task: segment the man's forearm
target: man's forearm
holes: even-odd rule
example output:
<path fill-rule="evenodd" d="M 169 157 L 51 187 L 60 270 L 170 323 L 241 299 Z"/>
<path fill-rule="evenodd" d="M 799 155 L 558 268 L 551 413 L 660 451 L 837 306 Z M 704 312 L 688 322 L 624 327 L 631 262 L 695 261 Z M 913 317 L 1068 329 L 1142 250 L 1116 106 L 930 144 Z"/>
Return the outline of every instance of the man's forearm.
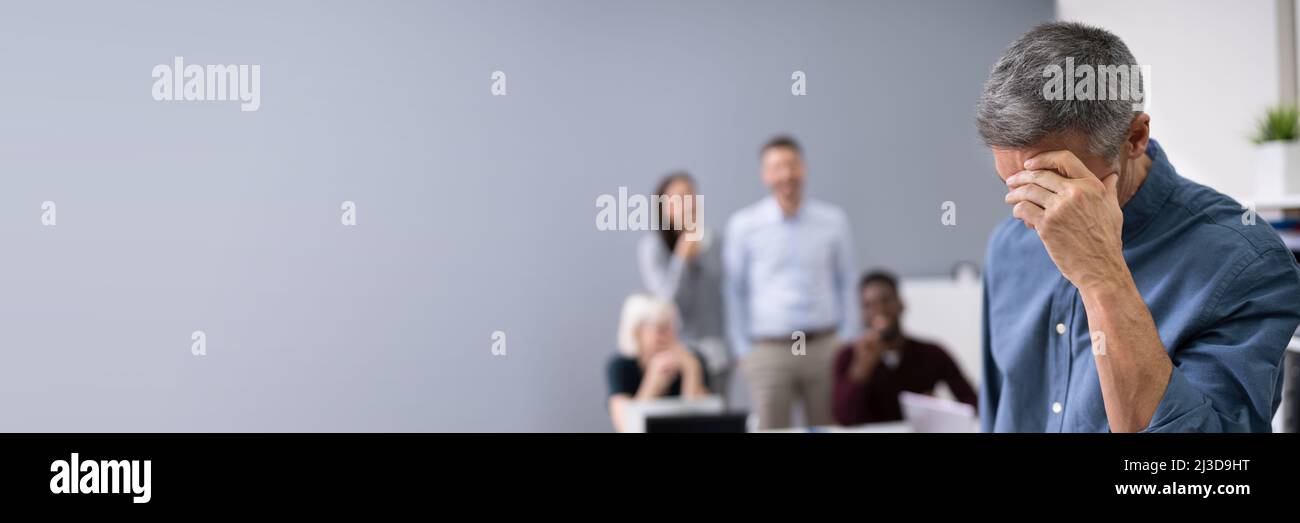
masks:
<path fill-rule="evenodd" d="M 1160 339 L 1150 312 L 1133 282 L 1131 274 L 1125 268 L 1122 273 L 1090 287 L 1080 289 L 1092 338 L 1093 351 L 1108 421 L 1113 432 L 1135 432 L 1145 429 L 1149 424 L 1166 390 L 1172 369 L 1172 364 Z"/>

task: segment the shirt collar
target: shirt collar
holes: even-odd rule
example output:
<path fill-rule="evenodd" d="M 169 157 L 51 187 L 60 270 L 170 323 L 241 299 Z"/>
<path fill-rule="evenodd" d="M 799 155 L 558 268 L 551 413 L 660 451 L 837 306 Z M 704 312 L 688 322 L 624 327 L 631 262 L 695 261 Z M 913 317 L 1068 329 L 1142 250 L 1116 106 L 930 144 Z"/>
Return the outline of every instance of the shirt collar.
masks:
<path fill-rule="evenodd" d="M 889 350 L 882 354 L 882 361 L 887 357 L 893 360 L 891 364 L 887 366 L 892 370 L 896 370 L 912 351 L 914 346 L 917 342 L 904 334 L 900 334 L 903 338 L 902 342 L 896 350 Z"/>
<path fill-rule="evenodd" d="M 787 217 L 774 196 L 769 195 L 763 199 L 768 218 L 778 222 L 785 222 L 787 221 L 794 222 L 798 221 L 805 216 L 808 200 L 806 195 L 793 216 Z"/>
<path fill-rule="evenodd" d="M 1145 179 L 1134 195 L 1122 208 L 1124 218 L 1122 239 L 1126 242 L 1139 233 L 1155 216 L 1167 202 L 1175 187 L 1176 172 L 1156 140 L 1150 139 L 1146 152 L 1152 163 Z"/>

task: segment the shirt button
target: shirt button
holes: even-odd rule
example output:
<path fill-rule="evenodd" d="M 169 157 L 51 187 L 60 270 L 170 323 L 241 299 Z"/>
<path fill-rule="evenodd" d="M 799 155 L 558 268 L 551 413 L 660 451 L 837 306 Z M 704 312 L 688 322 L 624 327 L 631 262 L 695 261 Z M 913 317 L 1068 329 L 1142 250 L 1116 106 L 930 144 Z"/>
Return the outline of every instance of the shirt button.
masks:
<path fill-rule="evenodd" d="M 1066 326 L 1062 323 L 1058 323 L 1056 326 L 1056 330 L 1058 334 L 1064 334 L 1066 330 Z"/>
<path fill-rule="evenodd" d="M 1062 404 L 1059 402 L 1054 402 L 1052 405 L 1052 409 L 1053 413 L 1058 414 L 1062 411 Z"/>

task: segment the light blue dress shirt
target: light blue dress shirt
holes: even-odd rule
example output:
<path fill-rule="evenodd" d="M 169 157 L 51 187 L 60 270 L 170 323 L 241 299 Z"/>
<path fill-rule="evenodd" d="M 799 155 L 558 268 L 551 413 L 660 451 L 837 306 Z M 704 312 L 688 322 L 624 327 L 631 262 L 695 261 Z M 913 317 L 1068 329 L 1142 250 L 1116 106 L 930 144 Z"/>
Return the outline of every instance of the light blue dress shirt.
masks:
<path fill-rule="evenodd" d="M 751 340 L 766 338 L 790 339 L 795 331 L 812 332 L 837 328 L 840 337 L 847 340 L 857 335 L 859 316 L 853 281 L 856 268 L 848 219 L 844 212 L 833 205 L 809 199 L 802 203 L 795 216 L 786 217 L 772 196 L 735 212 L 728 221 L 723 252 L 724 284 L 729 340 L 737 355 L 747 354 Z"/>
<path fill-rule="evenodd" d="M 1123 209 L 1122 252 L 1174 366 L 1166 391 L 1146 431 L 1173 432 L 1267 432 L 1279 404 L 1282 379 L 1280 364 L 1286 347 L 1300 321 L 1300 275 L 1294 258 L 1265 219 L 1247 225 L 1243 206 L 1223 194 L 1180 177 L 1154 139 L 1146 151 L 1153 161 L 1147 179 Z M 983 376 L 979 409 L 983 431 L 1066 432 L 1105 432 L 1109 430 L 1093 354 L 1085 309 L 1077 289 L 1060 274 L 1034 231 L 1010 217 L 993 230 L 986 257 L 983 328 Z"/>

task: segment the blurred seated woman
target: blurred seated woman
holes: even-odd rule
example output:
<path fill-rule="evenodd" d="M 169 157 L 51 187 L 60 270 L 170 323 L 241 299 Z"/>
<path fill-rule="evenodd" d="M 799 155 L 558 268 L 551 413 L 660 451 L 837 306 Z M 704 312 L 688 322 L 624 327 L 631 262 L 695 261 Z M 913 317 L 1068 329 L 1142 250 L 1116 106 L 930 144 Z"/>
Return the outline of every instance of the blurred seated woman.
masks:
<path fill-rule="evenodd" d="M 701 356 L 687 347 L 679 340 L 676 329 L 678 318 L 676 308 L 672 303 L 644 294 L 635 294 L 628 297 L 623 306 L 618 333 L 618 353 L 608 362 L 607 373 L 610 391 L 608 405 L 614 428 L 620 432 L 624 431 L 622 412 L 626 402 L 657 399 L 666 397 L 699 398 L 709 394 L 709 384 Z"/>

